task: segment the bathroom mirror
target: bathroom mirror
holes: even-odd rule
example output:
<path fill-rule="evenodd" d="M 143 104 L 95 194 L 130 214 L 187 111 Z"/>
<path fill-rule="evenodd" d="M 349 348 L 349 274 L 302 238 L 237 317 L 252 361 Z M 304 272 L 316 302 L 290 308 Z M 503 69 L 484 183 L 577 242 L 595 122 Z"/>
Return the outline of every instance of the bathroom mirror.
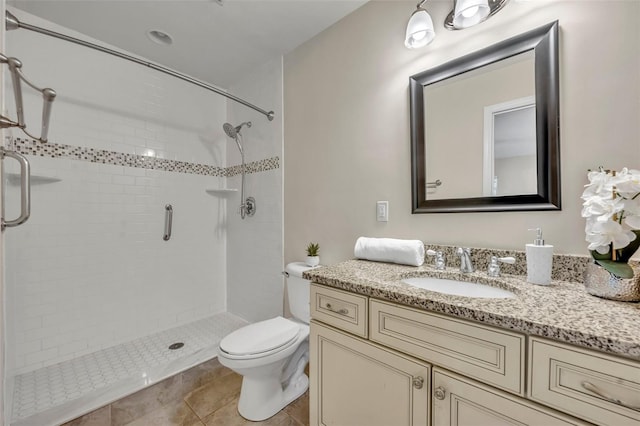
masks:
<path fill-rule="evenodd" d="M 410 77 L 412 177 L 412 213 L 553 210 L 560 210 L 559 101 L 558 72 L 558 24 L 554 22 Z"/>

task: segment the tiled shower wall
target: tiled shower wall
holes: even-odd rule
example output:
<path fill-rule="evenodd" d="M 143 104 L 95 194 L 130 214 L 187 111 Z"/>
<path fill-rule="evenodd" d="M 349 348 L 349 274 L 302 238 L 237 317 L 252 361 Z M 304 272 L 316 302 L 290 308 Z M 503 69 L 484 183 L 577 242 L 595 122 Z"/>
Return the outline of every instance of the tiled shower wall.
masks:
<path fill-rule="evenodd" d="M 210 195 L 204 190 L 226 186 L 224 176 L 204 175 L 91 162 L 91 151 L 84 160 L 29 156 L 32 166 L 32 216 L 25 225 L 6 231 L 7 359 L 9 375 L 29 371 L 146 334 L 200 318 L 226 309 L 226 199 Z M 228 111 L 224 98 L 155 71 L 92 50 L 19 29 L 7 34 L 7 54 L 21 59 L 25 75 L 39 85 L 53 88 L 59 93 L 53 108 L 50 142 L 78 147 L 224 167 L 227 145 L 222 129 Z M 31 131 L 39 134 L 40 99 L 25 88 L 26 121 Z M 22 20 L 81 38 L 87 38 L 17 10 L 11 10 Z M 174 205 L 173 235 L 169 242 L 162 241 L 165 203 Z M 16 215 L 17 186 L 9 181 L 7 188 L 7 217 Z M 15 118 L 11 89 L 7 86 L 8 115 Z"/>
<path fill-rule="evenodd" d="M 228 230 L 230 237 L 227 242 L 228 307 L 229 311 L 250 321 L 257 321 L 281 315 L 283 311 L 283 277 L 281 273 L 283 266 L 283 191 L 282 168 L 274 168 L 259 174 L 247 174 L 246 179 L 246 195 L 255 197 L 257 205 L 256 216 L 241 219 L 238 212 L 239 197 L 229 199 L 227 206 Z M 278 58 L 252 70 L 230 88 L 231 92 L 275 111 L 275 119 L 270 123 L 263 115 L 229 102 L 228 109 L 229 119 L 235 124 L 246 121 L 252 121 L 252 128 L 243 128 L 245 159 L 250 162 L 265 158 L 282 158 L 283 145 L 282 70 L 282 59 Z M 227 151 L 227 164 L 240 164 L 240 154 L 231 143 Z M 228 177 L 228 186 L 239 188 L 241 183 L 240 174 Z"/>

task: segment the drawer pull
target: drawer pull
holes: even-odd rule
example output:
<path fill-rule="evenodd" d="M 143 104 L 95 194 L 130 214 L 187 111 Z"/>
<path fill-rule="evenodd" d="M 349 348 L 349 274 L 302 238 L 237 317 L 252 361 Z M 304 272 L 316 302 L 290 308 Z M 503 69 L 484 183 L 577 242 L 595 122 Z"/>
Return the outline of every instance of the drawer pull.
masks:
<path fill-rule="evenodd" d="M 333 308 L 331 304 L 329 303 L 328 302 L 325 306 L 327 310 L 342 315 L 346 315 L 348 314 L 348 310 L 344 308 L 337 309 Z"/>
<path fill-rule="evenodd" d="M 444 400 L 445 398 L 446 393 L 445 389 L 441 387 L 437 387 L 434 391 L 434 397 L 439 400 Z"/>
<path fill-rule="evenodd" d="M 417 389 L 422 389 L 423 387 L 424 381 L 423 377 L 419 377 L 414 377 L 413 380 L 413 387 Z"/>
<path fill-rule="evenodd" d="M 614 404 L 622 406 L 636 411 L 640 411 L 640 407 L 628 405 L 618 399 L 611 397 L 607 395 L 601 390 L 596 386 L 590 382 L 584 380 L 581 384 L 582 387 L 587 390 Z"/>

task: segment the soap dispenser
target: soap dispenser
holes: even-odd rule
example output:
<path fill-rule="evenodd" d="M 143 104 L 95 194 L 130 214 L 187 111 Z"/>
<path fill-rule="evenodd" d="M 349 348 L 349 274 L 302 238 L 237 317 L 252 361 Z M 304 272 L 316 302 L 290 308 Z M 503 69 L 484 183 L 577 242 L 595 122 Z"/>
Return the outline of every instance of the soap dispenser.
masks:
<path fill-rule="evenodd" d="M 536 231 L 536 238 L 532 244 L 526 244 L 527 281 L 527 282 L 539 285 L 549 285 L 551 280 L 551 276 L 553 257 L 553 245 L 545 245 L 542 235 L 542 231 L 541 228 L 530 229 L 530 231 Z"/>

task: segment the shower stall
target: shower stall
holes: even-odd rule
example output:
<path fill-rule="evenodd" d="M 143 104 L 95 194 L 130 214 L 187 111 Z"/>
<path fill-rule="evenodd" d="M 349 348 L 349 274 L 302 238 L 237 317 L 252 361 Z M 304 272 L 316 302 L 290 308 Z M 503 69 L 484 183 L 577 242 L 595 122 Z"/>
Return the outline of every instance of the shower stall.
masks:
<path fill-rule="evenodd" d="M 46 144 L 11 129 L 2 146 L 25 156 L 31 165 L 31 217 L 21 226 L 4 230 L 5 345 L 5 424 L 54 424 L 71 419 L 115 398 L 114 388 L 129 393 L 214 356 L 218 339 L 244 324 L 282 313 L 282 175 L 279 163 L 282 155 L 282 121 L 278 113 L 256 109 L 174 75 L 97 50 L 25 30 L 5 32 L 5 56 L 19 58 L 31 80 L 57 90 Z M 238 96 L 282 112 L 282 59 L 276 58 L 225 89 Z M 3 161 L 5 218 L 20 214 L 20 172 L 15 163 Z M 20 10 L 8 8 L 21 21 L 109 48 L 103 43 Z M 38 93 L 24 90 L 25 122 L 39 122 L 42 100 Z M 242 128 L 243 143 L 238 142 L 240 128 L 233 127 L 240 152 L 230 148 L 222 123 L 250 122 L 254 126 Z M 255 216 L 242 219 L 236 206 L 244 203 L 245 191 L 261 204 Z M 3 94 L 8 116 L 16 116 L 10 80 L 6 78 Z M 170 239 L 166 236 L 168 204 L 171 208 Z M 89 401 L 95 406 L 83 406 L 77 401 Z"/>

